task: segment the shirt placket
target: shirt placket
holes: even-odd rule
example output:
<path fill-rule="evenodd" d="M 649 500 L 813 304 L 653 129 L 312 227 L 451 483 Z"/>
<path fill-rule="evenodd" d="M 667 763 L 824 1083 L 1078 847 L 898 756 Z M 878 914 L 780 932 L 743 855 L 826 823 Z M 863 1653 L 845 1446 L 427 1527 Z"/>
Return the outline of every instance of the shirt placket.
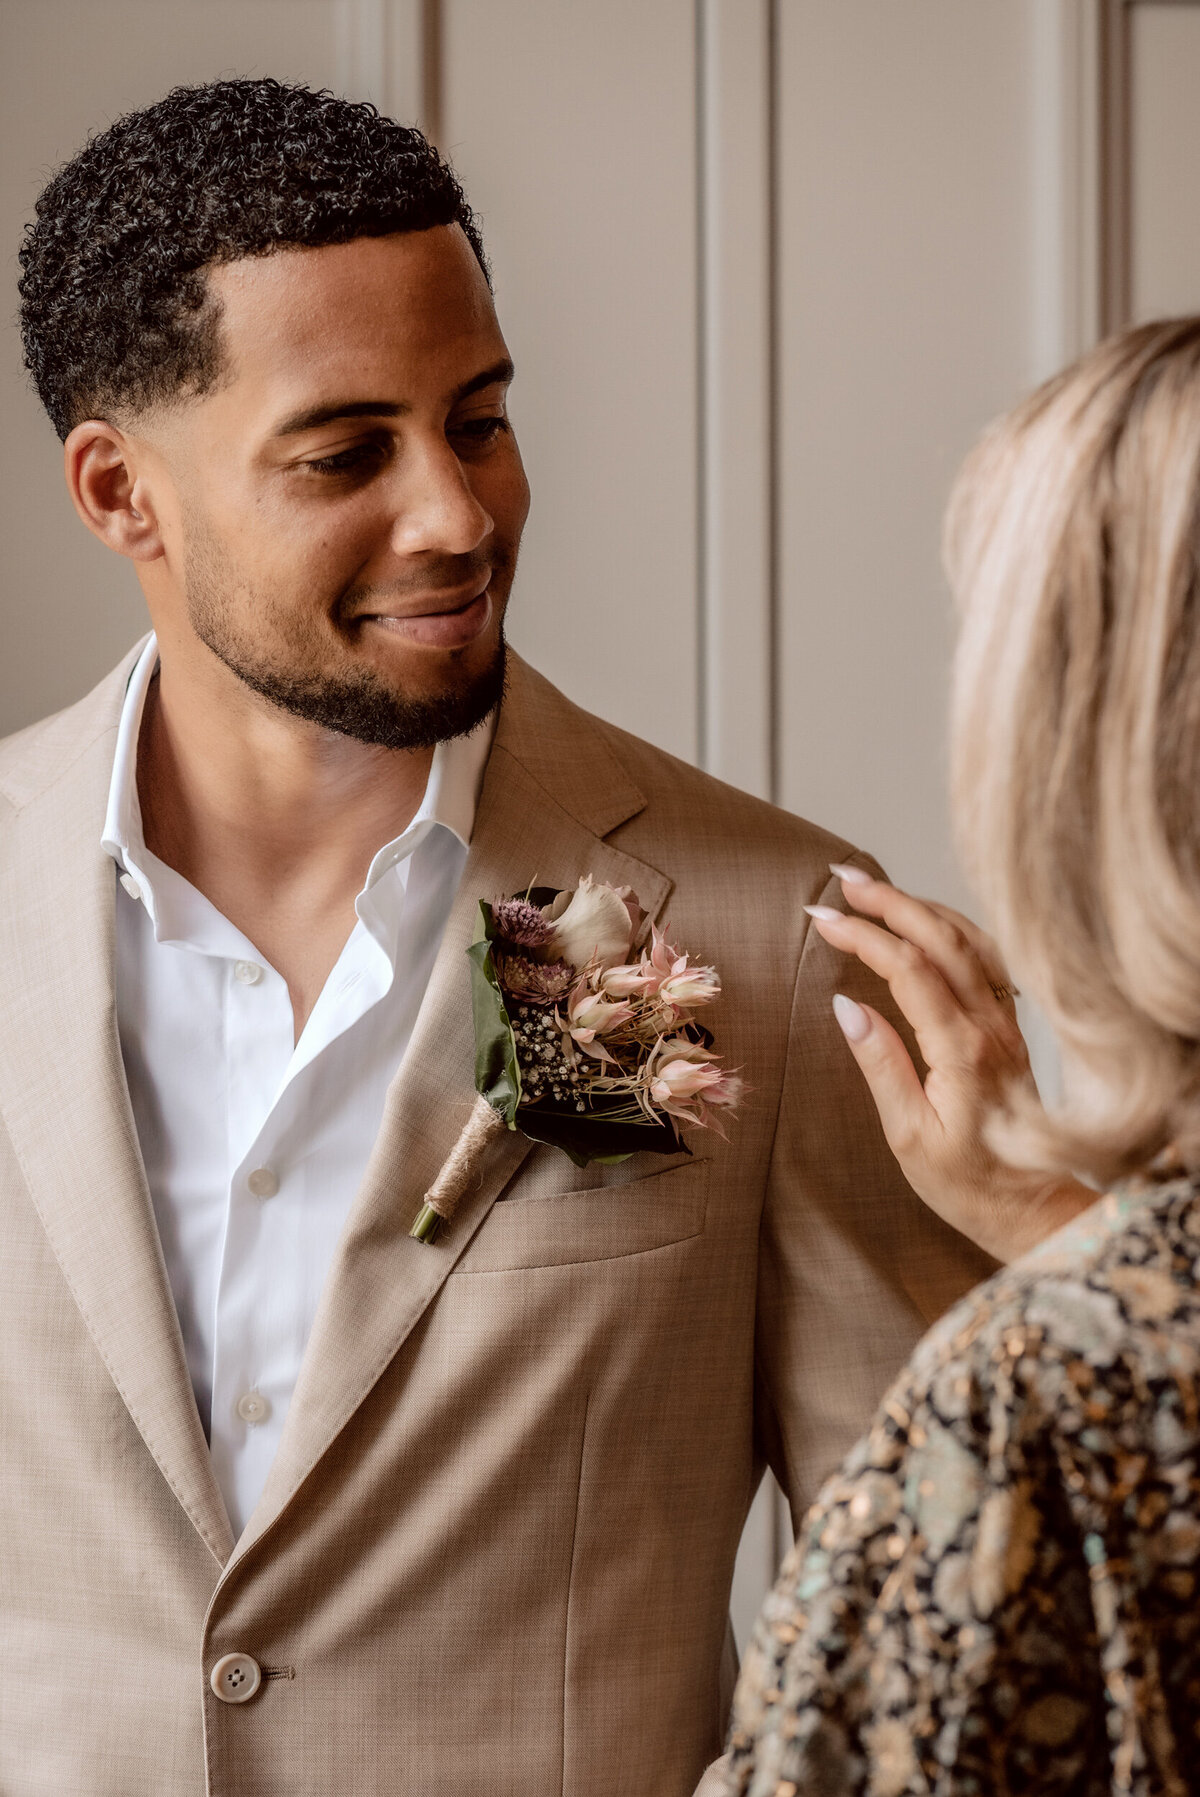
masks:
<path fill-rule="evenodd" d="M 282 1424 L 290 1270 L 287 1213 L 301 1210 L 297 1178 L 274 1124 L 278 1096 L 293 1052 L 294 1021 L 290 996 L 282 976 L 255 960 L 239 957 L 225 961 L 225 1034 L 227 1162 L 226 1227 L 216 1299 L 211 1440 L 214 1468 L 222 1488 L 237 1500 L 263 1482 Z"/>
<path fill-rule="evenodd" d="M 243 963 L 232 963 L 227 993 L 228 1138 L 230 1167 L 227 1224 L 217 1299 L 211 1440 L 214 1468 L 239 1529 L 248 1517 L 274 1458 L 311 1326 L 314 1287 L 308 1262 L 315 1247 L 308 1198 L 309 1171 L 315 1147 L 305 1093 L 313 1081 L 329 1077 L 329 1058 L 343 1034 L 384 996 L 393 978 L 393 963 L 372 933 L 360 926 L 352 933 L 294 1050 L 292 1008 L 284 981 L 264 967 L 260 979 L 247 978 Z M 403 911 L 404 877 L 398 868 L 394 875 L 394 913 Z"/>

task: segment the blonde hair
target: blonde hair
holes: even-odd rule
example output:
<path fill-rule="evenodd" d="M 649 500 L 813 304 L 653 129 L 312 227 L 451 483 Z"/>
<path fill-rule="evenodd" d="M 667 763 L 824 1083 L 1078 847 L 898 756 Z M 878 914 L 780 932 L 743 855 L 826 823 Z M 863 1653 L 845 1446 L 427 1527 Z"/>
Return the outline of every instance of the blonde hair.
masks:
<path fill-rule="evenodd" d="M 945 562 L 963 617 L 956 662 L 952 719 L 954 810 L 961 851 L 1012 968 L 1049 1017 L 1063 1053 L 1064 1098 L 1049 1115 L 1025 1103 L 1001 1127 L 1006 1150 L 1028 1164 L 1075 1170 L 1104 1184 L 1148 1167 L 1167 1151 L 1185 1166 L 1200 1165 L 1200 317 L 1141 326 L 1099 346 L 993 426 L 961 471 L 946 519 Z"/>

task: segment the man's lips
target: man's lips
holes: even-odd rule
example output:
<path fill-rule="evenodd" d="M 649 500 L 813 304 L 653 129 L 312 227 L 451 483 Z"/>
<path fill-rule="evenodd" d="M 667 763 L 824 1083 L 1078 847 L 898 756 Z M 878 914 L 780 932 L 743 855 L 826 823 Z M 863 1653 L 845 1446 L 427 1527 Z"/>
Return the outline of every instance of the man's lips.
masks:
<path fill-rule="evenodd" d="M 403 610 L 365 614 L 361 619 L 362 624 L 376 627 L 413 644 L 439 648 L 459 648 L 471 643 L 484 633 L 491 621 L 492 605 L 489 585 L 465 598 L 431 595 L 426 599 L 413 601 Z"/>

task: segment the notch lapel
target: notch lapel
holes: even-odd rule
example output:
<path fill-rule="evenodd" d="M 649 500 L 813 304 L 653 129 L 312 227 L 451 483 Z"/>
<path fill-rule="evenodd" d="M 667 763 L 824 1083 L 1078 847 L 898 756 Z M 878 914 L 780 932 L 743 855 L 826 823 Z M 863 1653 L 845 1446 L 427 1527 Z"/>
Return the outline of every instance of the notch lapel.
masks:
<path fill-rule="evenodd" d="M 593 724 L 518 662 L 485 780 L 468 859 L 408 1051 L 388 1096 L 382 1128 L 327 1282 L 276 1455 L 260 1501 L 235 1552 L 236 1561 L 270 1528 L 367 1395 L 435 1298 L 458 1258 L 533 1145 L 517 1131 L 492 1140 L 480 1183 L 433 1246 L 414 1241 L 407 1233 L 427 1190 L 454 1145 L 474 1102 L 474 1047 L 467 948 L 473 940 L 478 900 L 511 894 L 535 883 L 567 888 L 588 872 L 602 882 L 633 887 L 652 916 L 658 914 L 672 887 L 665 875 L 603 842 L 595 823 L 610 831 L 645 804 Z M 577 785 L 555 794 L 526 765 L 531 722 L 542 747 L 562 713 L 563 759 Z"/>
<path fill-rule="evenodd" d="M 66 718 L 75 725 L 74 745 L 66 768 L 26 799 L 6 827 L 0 891 L 0 1110 L 33 1202 L 89 1333 L 150 1453 L 217 1563 L 223 1564 L 232 1546 L 232 1535 L 197 1411 L 135 1131 L 118 1039 L 113 977 L 115 871 L 100 842 L 126 664 Z"/>

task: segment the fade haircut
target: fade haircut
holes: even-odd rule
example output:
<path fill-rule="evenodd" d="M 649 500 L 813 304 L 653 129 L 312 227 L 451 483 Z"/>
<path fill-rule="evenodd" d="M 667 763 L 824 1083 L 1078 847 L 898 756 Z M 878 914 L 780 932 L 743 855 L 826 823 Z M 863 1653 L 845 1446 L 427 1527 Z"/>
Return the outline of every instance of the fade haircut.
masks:
<path fill-rule="evenodd" d="M 316 247 L 450 224 L 460 225 L 487 277 L 488 270 L 476 222 L 454 173 L 420 132 L 381 116 L 374 106 L 266 78 L 177 87 L 158 103 L 120 118 L 60 170 L 41 193 L 21 248 L 20 316 L 26 363 L 43 404 L 61 439 L 86 418 L 135 414 L 149 406 L 210 390 L 222 373 L 219 302 L 206 281 L 205 268 L 290 247 Z"/>

